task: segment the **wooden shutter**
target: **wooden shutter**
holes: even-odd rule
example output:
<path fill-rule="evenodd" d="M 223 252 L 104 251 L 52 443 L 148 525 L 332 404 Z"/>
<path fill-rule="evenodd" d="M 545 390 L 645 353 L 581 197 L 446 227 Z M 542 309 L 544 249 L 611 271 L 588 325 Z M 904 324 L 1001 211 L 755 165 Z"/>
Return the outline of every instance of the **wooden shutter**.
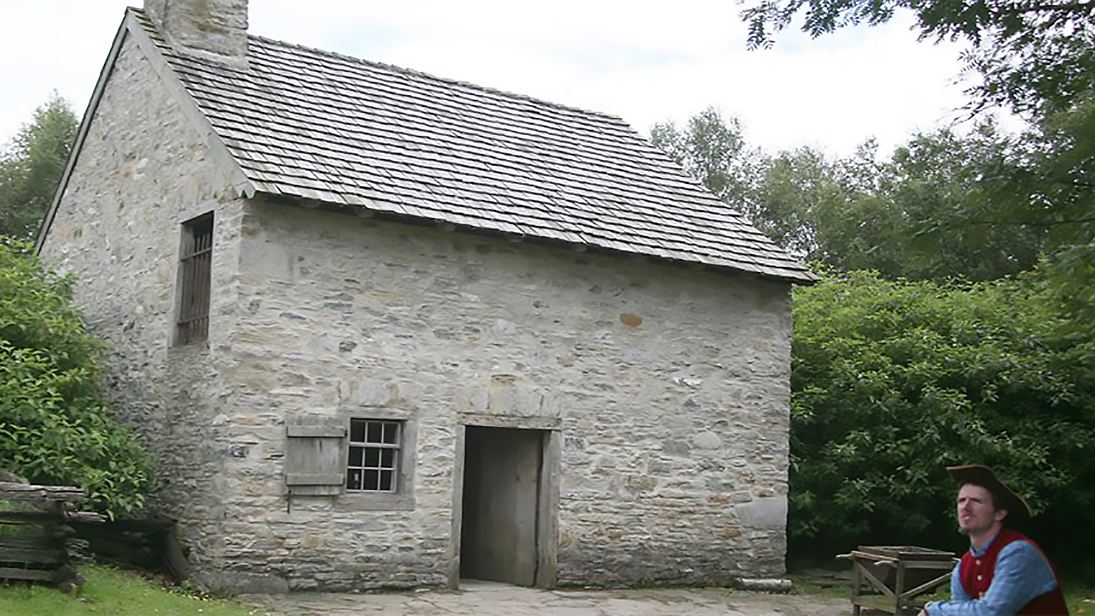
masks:
<path fill-rule="evenodd" d="M 341 492 L 345 479 L 346 468 L 343 458 L 343 441 L 346 435 L 346 426 L 326 424 L 287 425 L 287 441 L 285 461 L 286 484 L 292 494 L 307 495 L 336 495 Z"/>

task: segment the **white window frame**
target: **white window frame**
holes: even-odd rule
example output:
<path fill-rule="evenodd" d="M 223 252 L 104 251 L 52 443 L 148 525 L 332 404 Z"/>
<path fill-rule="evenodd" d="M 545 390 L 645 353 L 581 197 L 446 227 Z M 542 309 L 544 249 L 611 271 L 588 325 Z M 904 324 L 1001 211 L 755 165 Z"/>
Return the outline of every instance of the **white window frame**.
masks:
<path fill-rule="evenodd" d="M 347 446 L 347 467 L 345 488 L 347 492 L 382 493 L 398 493 L 400 489 L 400 477 L 402 445 L 405 421 L 386 419 L 360 418 L 350 418 Z"/>

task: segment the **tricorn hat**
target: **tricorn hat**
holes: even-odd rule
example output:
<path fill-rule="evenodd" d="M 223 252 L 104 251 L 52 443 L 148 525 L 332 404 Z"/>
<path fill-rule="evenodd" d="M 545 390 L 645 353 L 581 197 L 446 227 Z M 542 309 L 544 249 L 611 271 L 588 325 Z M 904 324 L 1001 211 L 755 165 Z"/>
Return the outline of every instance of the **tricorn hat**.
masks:
<path fill-rule="evenodd" d="M 971 484 L 983 487 L 993 494 L 996 507 L 1007 510 L 1013 519 L 1018 518 L 1031 518 L 1033 514 L 1031 509 L 1025 500 L 1000 481 L 991 468 L 981 465 L 962 465 L 958 466 L 947 467 L 947 471 L 958 486 Z"/>

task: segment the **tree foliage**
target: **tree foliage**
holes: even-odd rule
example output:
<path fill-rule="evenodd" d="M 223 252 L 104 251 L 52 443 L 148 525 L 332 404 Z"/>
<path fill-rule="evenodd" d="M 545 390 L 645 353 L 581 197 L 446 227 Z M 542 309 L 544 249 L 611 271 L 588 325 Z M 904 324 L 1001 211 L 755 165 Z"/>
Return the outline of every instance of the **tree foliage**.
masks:
<path fill-rule="evenodd" d="M 1051 156 L 1041 145 L 1048 137 L 1039 131 L 1018 137 L 1001 132 L 991 119 L 982 120 L 964 134 L 950 127 L 914 135 L 884 160 L 871 140 L 864 143 L 850 157 L 834 158 L 807 146 L 769 156 L 745 144 L 738 121 L 725 122 L 711 109 L 691 119 L 685 132 L 665 124 L 654 127 L 652 138 L 688 171 L 729 204 L 746 214 L 760 230 L 799 257 L 845 270 L 874 269 L 891 278 L 989 280 L 1031 269 L 1042 254 L 1081 236 L 1064 234 L 1075 227 L 1050 222 L 1080 217 L 1085 206 L 1082 184 L 1049 185 L 1048 177 L 1062 175 L 1076 181 L 1074 162 L 1059 148 Z M 1071 207 L 1047 206 L 1062 201 L 1060 193 L 1070 190 Z M 1066 140 L 1061 128 L 1051 138 L 1065 146 L 1079 142 Z"/>
<path fill-rule="evenodd" d="M 975 462 L 994 466 L 1044 514 L 1036 518 L 1039 537 L 1059 550 L 1080 549 L 1075 534 L 1059 522 L 1070 512 L 1090 510 L 1095 498 L 1095 364 L 1058 308 L 1060 299 L 1039 271 L 1014 279 L 963 285 L 885 280 L 873 272 L 828 273 L 817 286 L 795 290 L 794 315 L 790 536 L 797 550 L 845 548 L 860 543 L 950 545 L 958 542 L 954 531 L 938 522 L 952 518 L 953 494 L 943 471 L 945 465 Z"/>
<path fill-rule="evenodd" d="M 25 239 L 33 236 L 50 205 L 76 136 L 79 122 L 65 100 L 55 93 L 49 101 L 35 111 L 32 122 L 24 125 L 14 139 L 0 154 L 0 234 Z"/>
<path fill-rule="evenodd" d="M 895 224 L 895 213 L 886 201 L 878 183 L 883 180 L 876 162 L 874 145 L 868 141 L 852 156 L 845 159 L 830 159 L 814 148 L 802 147 L 765 159 L 752 204 L 746 207 L 759 227 L 770 233 L 777 242 L 809 261 L 825 263 L 844 269 L 867 267 L 888 271 L 894 270 L 902 261 L 895 238 L 906 230 Z"/>
<path fill-rule="evenodd" d="M 873 194 L 878 197 L 891 231 L 871 248 L 889 254 L 896 259 L 881 270 L 889 276 L 939 280 L 954 276 L 975 280 L 991 280 L 1031 269 L 1050 245 L 1045 226 L 1000 218 L 1000 197 L 1004 186 L 1017 174 L 1028 150 L 1021 139 L 1001 132 L 993 120 L 983 120 L 963 134 L 949 127 L 915 135 L 895 150 L 890 159 L 879 167 L 879 180 Z M 853 263 L 841 264 L 863 269 L 878 268 L 867 258 Z"/>
<path fill-rule="evenodd" d="M 759 150 L 748 146 L 738 119 L 733 117 L 725 121 L 717 109 L 710 107 L 688 119 L 687 127 L 680 129 L 672 123 L 658 123 L 651 129 L 651 142 L 666 153 L 688 173 L 699 180 L 720 199 L 731 204 L 745 203 L 755 180 L 760 154 Z"/>
<path fill-rule="evenodd" d="M 111 513 L 129 512 L 141 506 L 150 468 L 132 432 L 116 421 L 99 393 L 103 346 L 85 331 L 81 315 L 71 304 L 71 281 L 49 271 L 31 254 L 29 245 L 0 237 L 0 467 L 39 484 L 81 486 L 96 506 Z"/>
<path fill-rule="evenodd" d="M 1091 138 L 1095 133 L 1095 95 L 1075 101 L 1071 109 L 1050 114 L 1039 120 L 1014 147 L 1014 170 L 996 179 L 986 201 L 970 214 L 986 220 L 998 220 L 1003 224 L 1020 225 L 1043 229 L 1050 247 L 1056 248 L 1095 241 L 1095 142 Z"/>
<path fill-rule="evenodd" d="M 1077 254 L 1078 246 L 1095 253 L 1095 143 L 1090 136 L 1095 133 L 1095 1 L 1028 2 L 1020 0 L 871 0 L 757 0 L 742 13 L 750 31 L 749 44 L 754 47 L 773 45 L 773 33 L 789 26 L 799 13 L 805 15 L 802 29 L 815 37 L 853 23 L 878 24 L 889 20 L 897 9 L 914 11 L 922 38 L 965 40 L 970 44 L 964 56 L 967 70 L 979 76 L 970 107 L 976 112 L 995 105 L 1011 109 L 1031 122 L 1031 129 L 1016 139 L 958 143 L 958 149 L 929 147 L 924 151 L 938 158 L 927 159 L 941 171 L 964 170 L 954 207 L 923 213 L 911 221 L 924 245 L 953 246 L 960 263 L 999 263 L 1002 255 L 1011 261 L 1010 272 L 1028 268 L 1036 256 L 1062 250 Z M 973 144 L 985 158 L 975 157 L 966 165 L 949 155 Z M 1009 273 L 1008 268 L 994 267 L 974 277 L 983 278 Z M 1014 255 L 1007 246 L 1021 247 Z M 973 134 L 983 133 L 984 123 Z"/>

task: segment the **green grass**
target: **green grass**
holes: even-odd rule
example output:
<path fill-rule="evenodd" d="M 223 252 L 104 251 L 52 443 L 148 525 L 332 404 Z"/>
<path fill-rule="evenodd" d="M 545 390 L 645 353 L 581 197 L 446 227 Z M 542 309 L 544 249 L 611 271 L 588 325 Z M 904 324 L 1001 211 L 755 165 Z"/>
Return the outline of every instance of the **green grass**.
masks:
<path fill-rule="evenodd" d="M 264 612 L 227 601 L 203 599 L 166 590 L 160 585 L 131 573 L 103 566 L 81 565 L 78 570 L 87 579 L 75 598 L 63 594 L 53 587 L 15 583 L 0 586 L 0 614 L 7 616 L 83 616 L 87 615 L 106 616 L 259 616 Z"/>
<path fill-rule="evenodd" d="M 834 583 L 830 582 L 824 583 L 808 578 L 800 578 L 793 581 L 791 594 L 800 595 L 823 596 L 843 598 L 851 598 L 851 587 L 850 583 Z"/>
<path fill-rule="evenodd" d="M 1078 578 L 1065 578 L 1061 583 L 1071 615 L 1095 615 L 1095 581 L 1090 577 Z"/>

